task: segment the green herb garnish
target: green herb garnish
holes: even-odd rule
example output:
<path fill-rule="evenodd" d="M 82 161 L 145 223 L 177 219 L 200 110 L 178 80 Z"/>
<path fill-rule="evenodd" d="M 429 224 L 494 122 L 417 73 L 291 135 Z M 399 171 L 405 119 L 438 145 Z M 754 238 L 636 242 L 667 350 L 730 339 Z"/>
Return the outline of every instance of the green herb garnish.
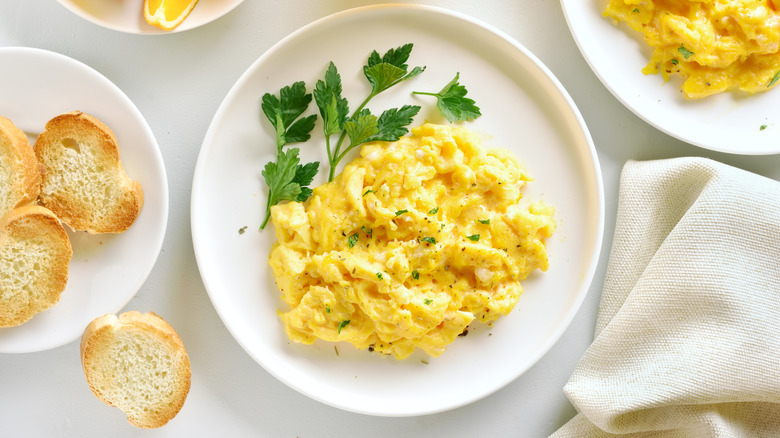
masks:
<path fill-rule="evenodd" d="M 312 95 L 306 92 L 304 82 L 296 82 L 291 85 L 282 88 L 279 93 L 279 97 L 266 93 L 262 98 L 261 109 L 275 129 L 277 156 L 276 161 L 267 163 L 262 173 L 269 190 L 265 217 L 260 228 L 264 228 L 270 217 L 270 207 L 285 200 L 302 202 L 310 196 L 313 191 L 308 187 L 318 170 L 319 162 L 315 162 L 301 165 L 298 157 L 299 149 L 293 147 L 286 152 L 282 149 L 287 144 L 308 141 L 316 120 L 316 114 L 300 118 L 307 108 L 312 99 Z"/>
<path fill-rule="evenodd" d="M 434 215 L 439 211 L 439 207 L 432 208 L 434 209 L 429 210 L 428 214 L 430 215 Z"/>
<path fill-rule="evenodd" d="M 420 274 L 417 270 L 413 270 L 411 273 L 412 277 L 414 280 L 418 280 L 420 278 Z"/>
<path fill-rule="evenodd" d="M 314 97 L 323 119 L 323 125 L 330 168 L 328 181 L 332 181 L 338 164 L 350 150 L 364 143 L 375 141 L 395 141 L 408 132 L 407 126 L 411 123 L 413 118 L 420 110 L 419 106 L 405 105 L 400 108 L 386 109 L 378 118 L 365 108 L 369 101 L 379 94 L 396 85 L 412 78 L 423 72 L 426 67 L 414 67 L 410 72 L 406 63 L 410 55 L 413 45 L 408 44 L 394 49 L 390 49 L 381 57 L 376 51 L 372 51 L 362 71 L 373 89 L 350 117 L 348 101 L 342 97 L 341 77 L 335 65 L 331 61 L 323 79 L 317 82 L 314 92 Z M 333 134 L 340 134 L 336 143 L 332 145 L 330 139 Z M 349 144 L 345 146 L 344 142 L 348 136 Z"/>
<path fill-rule="evenodd" d="M 760 127 L 760 131 L 762 131 L 766 129 L 767 127 L 767 125 L 761 125 Z"/>
<path fill-rule="evenodd" d="M 432 237 L 424 237 L 420 239 L 422 241 L 431 244 L 436 244 L 436 239 Z"/>
<path fill-rule="evenodd" d="M 359 237 L 359 233 L 355 232 L 357 233 L 351 234 L 348 238 L 348 244 L 349 248 L 353 248 L 358 241 Z"/>
<path fill-rule="evenodd" d="M 368 228 L 364 226 L 361 226 L 361 230 L 364 231 L 369 238 L 372 237 L 373 230 Z"/>
<path fill-rule="evenodd" d="M 412 94 L 436 96 L 437 100 L 437 106 L 443 116 L 451 123 L 462 120 L 466 121 L 478 118 L 481 115 L 480 110 L 475 104 L 474 100 L 466 97 L 467 91 L 465 87 L 458 82 L 460 73 L 456 73 L 455 77 L 438 93 L 416 91 Z"/>
<path fill-rule="evenodd" d="M 244 227 L 239 228 L 238 233 L 240 234 L 244 234 L 247 228 L 247 226 L 242 226 Z"/>
<path fill-rule="evenodd" d="M 405 210 L 400 210 L 395 212 L 395 217 L 408 213 L 408 210 L 404 209 Z"/>
<path fill-rule="evenodd" d="M 641 11 L 637 8 L 636 8 L 631 12 L 635 13 L 639 13 Z"/>
<path fill-rule="evenodd" d="M 475 242 L 480 240 L 480 235 L 478 234 L 473 234 L 475 235 L 471 235 L 467 236 L 467 240 L 468 239 Z"/>
<path fill-rule="evenodd" d="M 364 197 L 368 194 L 370 193 L 374 193 L 375 192 L 371 189 L 366 190 L 363 194 L 362 197 Z"/>
<path fill-rule="evenodd" d="M 380 272 L 378 272 L 375 274 L 378 279 L 381 280 L 383 279 L 383 274 Z"/>
<path fill-rule="evenodd" d="M 431 299 L 425 299 L 424 302 L 424 304 L 428 305 L 432 304 L 433 300 Z"/>
<path fill-rule="evenodd" d="M 694 55 L 694 53 L 685 48 L 683 44 L 682 43 L 678 49 L 678 52 L 683 55 L 684 58 L 687 59 L 692 56 Z"/>
<path fill-rule="evenodd" d="M 780 71 L 778 71 L 772 78 L 767 86 L 767 88 L 771 87 L 780 80 Z"/>
<path fill-rule="evenodd" d="M 674 65 L 678 65 L 679 63 L 680 62 L 676 59 L 671 59 L 672 60 L 670 62 Z"/>
<path fill-rule="evenodd" d="M 490 219 L 485 219 L 487 220 L 478 220 L 478 222 L 482 224 L 489 225 L 490 223 Z"/>
<path fill-rule="evenodd" d="M 350 322 L 350 320 L 343 320 L 341 321 L 340 321 L 337 328 L 337 332 L 340 333 L 344 327 L 346 327 Z"/>

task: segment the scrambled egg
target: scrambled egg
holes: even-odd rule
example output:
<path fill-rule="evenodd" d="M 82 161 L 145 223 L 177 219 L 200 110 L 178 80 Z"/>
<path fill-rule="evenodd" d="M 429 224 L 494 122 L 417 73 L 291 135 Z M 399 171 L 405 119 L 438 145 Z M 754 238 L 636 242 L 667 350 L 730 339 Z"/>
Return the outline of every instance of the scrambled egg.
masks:
<path fill-rule="evenodd" d="M 554 208 L 538 200 L 521 207 L 522 188 L 530 179 L 517 161 L 504 149 L 483 149 L 475 133 L 458 126 L 425 124 L 412 130 L 412 134 L 393 143 L 379 142 L 363 145 L 360 154 L 334 181 L 315 188 L 310 199 L 304 203 L 293 202 L 271 207 L 278 241 L 272 249 L 269 262 L 289 311 L 279 313 L 291 340 L 311 345 L 317 338 L 332 342 L 347 341 L 359 349 L 367 349 L 404 359 L 417 347 L 436 357 L 475 319 L 487 324 L 510 312 L 523 291 L 520 281 L 536 269 L 547 270 L 548 260 L 545 239 L 555 231 Z"/>
<path fill-rule="evenodd" d="M 773 88 L 780 78 L 780 14 L 777 7 L 779 0 L 611 0 L 603 14 L 617 21 L 624 21 L 633 29 L 644 34 L 645 40 L 654 50 L 651 60 L 642 71 L 646 74 L 661 74 L 666 81 L 673 74 L 679 74 L 684 80 L 682 91 L 686 97 L 695 99 L 730 90 L 740 90 L 751 94 Z"/>

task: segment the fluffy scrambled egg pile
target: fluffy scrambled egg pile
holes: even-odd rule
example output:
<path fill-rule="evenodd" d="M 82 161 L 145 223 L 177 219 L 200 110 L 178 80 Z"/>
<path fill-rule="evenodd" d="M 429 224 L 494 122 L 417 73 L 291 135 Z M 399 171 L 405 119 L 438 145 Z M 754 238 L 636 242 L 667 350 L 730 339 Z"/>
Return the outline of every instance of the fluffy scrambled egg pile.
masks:
<path fill-rule="evenodd" d="M 684 80 L 682 91 L 686 97 L 696 99 L 729 90 L 740 90 L 751 94 L 767 90 L 776 84 L 780 75 L 780 14 L 777 7 L 779 0 L 611 0 L 603 14 L 617 21 L 624 21 L 633 29 L 644 34 L 645 40 L 654 50 L 651 60 L 643 70 L 644 74 L 661 74 L 667 81 L 672 74 L 679 74 Z"/>
<path fill-rule="evenodd" d="M 425 124 L 412 130 L 412 134 L 393 143 L 380 142 L 363 145 L 359 156 L 332 182 L 315 188 L 309 201 L 273 206 L 272 217 L 278 240 L 271 253 L 269 262 L 283 297 L 291 309 L 279 314 L 291 340 L 311 345 L 317 338 L 332 342 L 347 341 L 359 349 L 367 349 L 404 359 L 417 347 L 436 357 L 475 319 L 487 323 L 509 313 L 523 291 L 520 281 L 536 269 L 547 270 L 548 260 L 545 239 L 555 231 L 554 208 L 540 201 L 521 207 L 522 188 L 530 179 L 520 164 L 505 149 L 483 149 L 475 133 L 458 126 Z"/>

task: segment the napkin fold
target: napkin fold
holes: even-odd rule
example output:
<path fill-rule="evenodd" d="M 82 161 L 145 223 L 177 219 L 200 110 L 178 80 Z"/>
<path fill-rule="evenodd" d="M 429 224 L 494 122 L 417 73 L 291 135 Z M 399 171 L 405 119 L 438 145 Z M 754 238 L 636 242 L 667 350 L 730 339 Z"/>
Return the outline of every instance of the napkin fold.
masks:
<path fill-rule="evenodd" d="M 645 162 L 627 162 L 621 175 L 616 227 L 597 320 L 595 337 L 563 389 L 579 414 L 551 436 L 556 438 L 629 436 L 636 437 L 780 437 L 780 182 L 703 158 L 678 158 Z"/>

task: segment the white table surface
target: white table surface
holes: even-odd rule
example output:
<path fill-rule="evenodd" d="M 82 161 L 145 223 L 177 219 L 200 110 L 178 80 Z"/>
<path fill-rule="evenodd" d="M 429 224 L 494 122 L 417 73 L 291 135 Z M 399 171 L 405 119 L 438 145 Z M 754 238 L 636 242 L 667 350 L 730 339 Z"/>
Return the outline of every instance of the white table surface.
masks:
<path fill-rule="evenodd" d="M 476 17 L 506 32 L 537 55 L 552 70 L 576 102 L 592 134 L 602 167 L 606 200 L 606 228 L 599 268 L 582 308 L 559 342 L 530 370 L 498 392 L 465 407 L 433 415 L 405 418 L 373 417 L 341 411 L 305 397 L 275 379 L 247 355 L 227 331 L 212 306 L 199 275 L 191 243 L 189 210 L 192 178 L 201 142 L 211 119 L 223 97 L 244 70 L 269 47 L 303 25 L 340 10 L 381 2 L 350 0 L 247 0 L 231 13 L 208 25 L 174 35 L 136 36 L 101 28 L 71 13 L 54 0 L 0 0 L 0 46 L 30 46 L 62 53 L 93 67 L 119 86 L 141 110 L 160 144 L 169 179 L 170 209 L 167 233 L 159 259 L 146 283 L 124 310 L 154 311 L 164 316 L 182 337 L 191 359 L 193 376 L 191 391 L 180 414 L 163 428 L 145 432 L 130 425 L 121 411 L 102 404 L 88 389 L 80 366 L 78 341 L 40 353 L 0 354 L 0 437 L 108 436 L 123 437 L 139 436 L 312 437 L 541 437 L 549 435 L 576 413 L 561 390 L 591 339 L 614 227 L 620 167 L 629 159 L 642 160 L 694 155 L 707 157 L 780 180 L 780 156 L 737 156 L 711 152 L 681 142 L 651 127 L 623 107 L 596 78 L 580 54 L 570 34 L 558 0 L 431 0 L 408 2 L 444 7 Z"/>

